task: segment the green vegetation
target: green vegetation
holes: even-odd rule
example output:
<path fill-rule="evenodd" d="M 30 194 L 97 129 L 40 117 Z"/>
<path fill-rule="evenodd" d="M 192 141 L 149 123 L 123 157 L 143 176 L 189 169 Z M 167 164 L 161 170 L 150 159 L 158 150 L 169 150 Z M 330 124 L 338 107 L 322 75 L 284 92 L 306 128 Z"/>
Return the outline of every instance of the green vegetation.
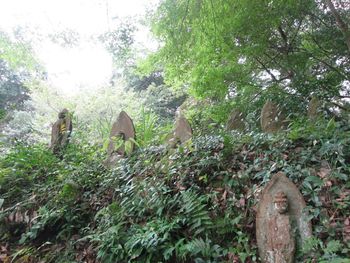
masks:
<path fill-rule="evenodd" d="M 313 235 L 296 254 L 296 262 L 350 262 L 350 141 L 349 116 L 350 78 L 349 5 L 343 0 L 278 0 L 272 1 L 250 0 L 162 0 L 156 10 L 150 13 L 147 22 L 162 47 L 150 54 L 138 45 L 135 36 L 140 24 L 132 19 L 119 21 L 120 26 L 90 38 L 102 43 L 112 58 L 114 70 L 110 83 L 98 89 L 67 96 L 58 93 L 48 82 L 29 45 L 0 32 L 0 262 L 10 262 L 104 262 L 173 262 L 177 263 L 202 262 L 260 262 L 255 235 L 256 209 L 262 190 L 273 174 L 281 171 L 296 184 L 305 199 Z M 127 154 L 111 170 L 103 166 L 112 123 L 122 109 L 132 117 L 136 132 L 136 139 L 123 142 L 120 137 L 112 138 L 117 148 L 124 144 Z M 72 114 L 73 132 L 69 143 L 59 158 L 50 151 L 48 145 L 50 126 L 61 108 L 68 108 Z M 277 104 L 286 117 L 286 129 L 273 135 L 260 132 L 260 110 L 267 100 Z M 193 138 L 175 149 L 165 145 L 173 130 L 175 111 L 187 117 L 193 129 Z M 74 30 L 67 29 L 50 34 L 52 41 L 66 48 L 76 47 L 81 40 Z M 224 127 L 230 112 L 235 109 L 243 112 L 245 131 L 226 131 Z M 314 118 L 307 117 L 308 104 L 312 96 L 320 103 Z M 136 143 L 135 151 L 131 151 L 130 143 Z"/>
<path fill-rule="evenodd" d="M 313 237 L 298 255 L 299 262 L 311 262 L 316 259 L 320 262 L 345 262 L 350 252 L 350 247 L 343 235 L 344 222 L 349 216 L 350 195 L 349 190 L 350 135 L 346 124 L 332 121 L 307 122 L 302 127 L 296 123 L 290 131 L 274 136 L 258 133 L 241 134 L 235 133 L 225 133 L 202 136 L 176 149 L 167 149 L 162 146 L 141 147 L 129 157 L 121 160 L 113 170 L 106 170 L 101 164 L 105 156 L 101 149 L 82 141 L 69 145 L 62 162 L 41 145 L 18 145 L 5 157 L 1 159 L 0 194 L 3 200 L 1 216 L 1 242 L 7 244 L 8 256 L 26 262 L 45 260 L 45 262 L 80 262 L 97 258 L 101 262 L 252 262 L 258 261 L 255 239 L 255 208 L 258 194 L 274 172 L 282 171 L 298 185 L 306 200 L 313 228 Z"/>
<path fill-rule="evenodd" d="M 11 69 L 15 70 L 20 68 L 35 71 L 39 67 L 39 63 L 33 55 L 33 52 L 28 44 L 11 40 L 9 36 L 2 32 L 0 32 L 0 60 L 5 61 L 9 64 Z"/>

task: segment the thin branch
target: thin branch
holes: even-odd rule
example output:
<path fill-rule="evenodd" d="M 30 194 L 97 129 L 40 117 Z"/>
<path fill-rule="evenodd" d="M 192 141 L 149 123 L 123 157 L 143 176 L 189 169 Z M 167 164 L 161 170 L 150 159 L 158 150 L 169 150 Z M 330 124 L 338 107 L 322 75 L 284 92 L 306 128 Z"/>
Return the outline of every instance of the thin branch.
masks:
<path fill-rule="evenodd" d="M 279 56 L 277 55 L 273 57 L 272 57 L 267 53 L 265 51 L 264 55 L 271 60 L 270 61 L 270 62 L 274 62 L 276 65 L 282 69 L 284 69 L 284 68 L 277 60 L 276 62 L 276 58 Z"/>
<path fill-rule="evenodd" d="M 326 23 L 324 19 L 320 18 L 320 17 L 313 13 L 308 13 L 309 15 L 317 20 L 318 20 L 319 23 L 324 25 L 325 27 L 329 29 L 333 29 L 330 25 Z M 316 24 L 316 21 L 315 22 Z"/>
<path fill-rule="evenodd" d="M 302 18 L 299 22 L 298 26 L 293 36 L 291 38 L 290 45 L 291 47 L 294 42 L 301 28 L 302 22 L 303 24 L 303 20 Z"/>
<path fill-rule="evenodd" d="M 279 81 L 272 72 L 268 69 L 264 63 L 257 58 L 255 56 L 255 59 L 264 69 L 271 77 L 275 82 L 279 82 Z"/>
<path fill-rule="evenodd" d="M 317 41 L 315 37 L 311 36 L 311 40 L 315 43 L 320 50 L 323 51 L 324 54 L 329 58 L 330 58 L 329 56 L 331 53 L 323 48 Z"/>
<path fill-rule="evenodd" d="M 349 111 L 349 109 L 338 103 L 333 101 L 330 101 L 330 103 L 336 106 L 345 111 Z"/>
<path fill-rule="evenodd" d="M 323 60 L 318 58 L 312 54 L 312 53 L 305 49 L 303 48 L 301 48 L 299 49 L 304 51 L 313 58 L 318 61 L 322 63 L 337 73 L 344 78 L 348 80 L 349 78 L 349 76 L 348 76 L 342 72 L 338 69 L 333 66 L 327 62 Z"/>

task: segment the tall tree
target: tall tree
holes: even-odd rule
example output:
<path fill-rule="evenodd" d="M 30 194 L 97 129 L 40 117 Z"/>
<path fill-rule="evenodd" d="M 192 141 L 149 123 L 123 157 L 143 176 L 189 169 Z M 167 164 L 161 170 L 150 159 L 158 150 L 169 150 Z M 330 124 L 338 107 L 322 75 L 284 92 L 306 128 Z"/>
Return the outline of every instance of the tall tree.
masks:
<path fill-rule="evenodd" d="M 163 0 L 152 19 L 153 32 L 163 44 L 162 48 L 147 60 L 151 67 L 165 68 L 165 81 L 174 86 L 190 87 L 190 91 L 198 97 L 220 100 L 236 97 L 236 102 L 243 107 L 249 107 L 253 104 L 247 102 L 256 101 L 260 103 L 268 97 L 275 96 L 275 99 L 286 102 L 285 98 L 293 98 L 287 101 L 296 108 L 302 103 L 306 103 L 306 97 L 314 92 L 327 99 L 341 98 L 346 92 L 345 81 L 350 79 L 350 67 L 348 51 L 343 32 L 339 28 L 333 14 L 327 10 L 322 1 L 306 0 L 283 0 L 271 1 L 249 0 L 185 0 Z"/>

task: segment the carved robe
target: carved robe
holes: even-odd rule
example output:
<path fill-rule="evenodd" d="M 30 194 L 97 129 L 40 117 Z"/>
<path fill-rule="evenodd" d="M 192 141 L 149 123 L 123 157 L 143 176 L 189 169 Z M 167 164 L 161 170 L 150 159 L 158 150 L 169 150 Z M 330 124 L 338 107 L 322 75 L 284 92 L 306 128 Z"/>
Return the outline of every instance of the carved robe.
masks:
<path fill-rule="evenodd" d="M 291 226 L 291 223 L 288 215 L 280 214 L 276 214 L 272 218 L 268 220 L 268 230 L 269 228 L 267 239 L 267 252 L 265 261 L 271 263 L 290 263 L 294 262 L 295 242 L 294 237 Z"/>

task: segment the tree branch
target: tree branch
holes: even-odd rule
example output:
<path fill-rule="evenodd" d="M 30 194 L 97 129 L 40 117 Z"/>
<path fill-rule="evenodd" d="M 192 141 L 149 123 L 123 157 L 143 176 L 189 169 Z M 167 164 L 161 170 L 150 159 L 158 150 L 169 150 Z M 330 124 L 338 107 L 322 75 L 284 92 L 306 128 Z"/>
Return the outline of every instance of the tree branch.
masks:
<path fill-rule="evenodd" d="M 271 77 L 275 82 L 279 82 L 279 81 L 272 72 L 268 69 L 264 63 L 257 58 L 255 56 L 255 59 L 264 69 Z"/>
<path fill-rule="evenodd" d="M 278 27 L 278 32 L 279 32 L 283 40 L 284 44 L 284 53 L 287 54 L 288 54 L 289 48 L 288 40 L 287 36 L 283 30 L 281 26 Z"/>
<path fill-rule="evenodd" d="M 327 62 L 323 60 L 318 58 L 315 56 L 310 52 L 306 49 L 302 48 L 299 49 L 304 51 L 313 58 L 318 61 L 322 63 L 329 68 L 337 73 L 345 79 L 347 80 L 349 79 L 349 75 L 348 77 L 344 71 L 344 73 Z"/>

